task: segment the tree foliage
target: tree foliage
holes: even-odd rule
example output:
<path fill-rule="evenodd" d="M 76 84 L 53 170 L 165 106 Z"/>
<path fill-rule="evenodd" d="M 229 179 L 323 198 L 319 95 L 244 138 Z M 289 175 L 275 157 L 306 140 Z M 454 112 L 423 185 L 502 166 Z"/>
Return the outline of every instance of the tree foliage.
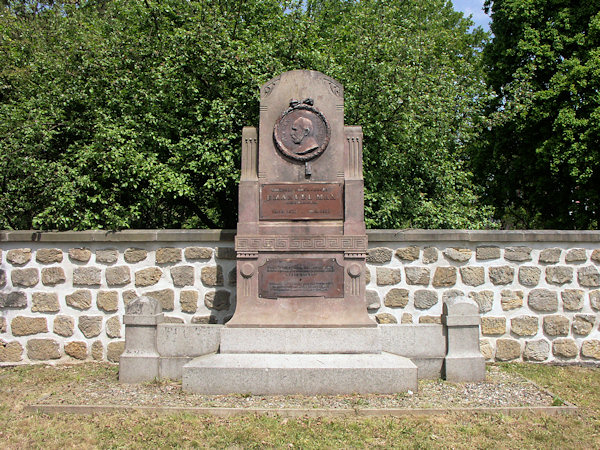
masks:
<path fill-rule="evenodd" d="M 489 129 L 483 135 L 475 155 L 476 167 L 491 203 L 495 204 L 506 225 L 529 228 L 598 228 L 600 207 L 600 3 L 592 1 L 546 0 L 487 0 L 487 6 L 491 12 L 493 39 L 484 51 L 488 84 L 497 93 L 488 103 L 487 125 Z"/>
<path fill-rule="evenodd" d="M 19 229 L 158 228 L 235 227 L 241 127 L 258 124 L 258 86 L 279 73 L 296 68 L 320 70 L 344 83 L 346 91 L 346 123 L 363 125 L 365 133 L 366 214 L 370 227 L 476 228 L 490 226 L 491 211 L 478 202 L 479 191 L 473 184 L 465 149 L 477 136 L 473 124 L 480 112 L 477 100 L 485 95 L 479 55 L 485 37 L 481 30 L 469 31 L 470 22 L 443 0 L 375 1 L 312 0 L 305 2 L 278 0 L 94 0 L 39 2 L 7 1 L 0 11 L 0 228 Z"/>

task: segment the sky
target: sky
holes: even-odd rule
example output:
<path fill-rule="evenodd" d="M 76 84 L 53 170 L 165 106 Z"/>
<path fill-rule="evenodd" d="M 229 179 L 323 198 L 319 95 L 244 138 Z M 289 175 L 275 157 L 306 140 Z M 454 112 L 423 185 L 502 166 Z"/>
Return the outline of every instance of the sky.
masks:
<path fill-rule="evenodd" d="M 489 22 L 490 18 L 485 14 L 483 10 L 483 6 L 484 0 L 452 0 L 453 5 L 456 10 L 461 11 L 467 16 L 472 15 L 472 19 L 475 23 L 475 25 L 479 25 L 483 27 L 485 31 L 489 30 Z"/>

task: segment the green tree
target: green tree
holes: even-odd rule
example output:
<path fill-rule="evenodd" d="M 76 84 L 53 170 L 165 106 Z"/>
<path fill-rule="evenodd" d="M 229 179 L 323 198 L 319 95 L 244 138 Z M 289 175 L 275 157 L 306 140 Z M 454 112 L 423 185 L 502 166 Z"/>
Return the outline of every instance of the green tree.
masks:
<path fill-rule="evenodd" d="M 554 0 L 487 0 L 486 7 L 491 11 L 493 39 L 484 51 L 487 68 L 487 81 L 496 94 L 490 99 L 487 120 L 482 123 L 488 127 L 475 151 L 475 163 L 479 179 L 486 187 L 490 202 L 497 206 L 498 212 L 506 226 L 530 228 L 598 228 L 600 211 L 600 65 L 600 3 L 591 1 Z"/>
<path fill-rule="evenodd" d="M 258 87 L 276 74 L 293 69 L 317 69 L 339 80 L 346 86 L 346 123 L 365 126 L 366 213 L 368 226 L 449 228 L 489 226 L 490 209 L 480 206 L 464 147 L 477 136 L 472 125 L 479 113 L 477 100 L 485 94 L 480 67 L 480 50 L 485 38 L 481 30 L 469 31 L 470 23 L 445 0 L 378 1 L 180 0 L 95 0 L 37 2 L 29 0 L 3 2 L 0 19 L 0 228 L 41 229 L 235 227 L 241 127 L 258 123 Z"/>

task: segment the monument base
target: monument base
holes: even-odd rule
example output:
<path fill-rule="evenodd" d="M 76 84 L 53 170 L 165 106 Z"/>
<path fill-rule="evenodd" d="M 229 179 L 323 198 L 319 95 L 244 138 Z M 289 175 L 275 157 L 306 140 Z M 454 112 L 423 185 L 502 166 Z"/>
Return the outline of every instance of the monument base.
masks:
<path fill-rule="evenodd" d="M 368 354 L 316 354 L 231 353 L 227 354 L 211 354 L 196 358 L 184 366 L 183 375 L 183 390 L 205 394 L 220 394 L 247 393 L 263 395 L 304 394 L 304 395 L 370 393 L 390 394 L 410 390 L 417 391 L 417 367 L 407 358 L 388 353 Z"/>

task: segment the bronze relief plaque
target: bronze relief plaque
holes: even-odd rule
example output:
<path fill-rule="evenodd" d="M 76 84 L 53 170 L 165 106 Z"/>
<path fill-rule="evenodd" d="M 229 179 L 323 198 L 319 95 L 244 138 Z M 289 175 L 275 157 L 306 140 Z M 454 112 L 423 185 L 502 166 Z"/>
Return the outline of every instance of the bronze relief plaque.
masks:
<path fill-rule="evenodd" d="M 344 271 L 334 258 L 273 258 L 268 260 L 258 269 L 259 297 L 275 299 L 279 297 L 315 297 L 338 298 L 344 296 Z"/>
<path fill-rule="evenodd" d="M 260 220 L 330 220 L 343 219 L 343 183 L 280 183 L 276 184 L 263 184 L 260 188 Z"/>
<path fill-rule="evenodd" d="M 276 122 L 274 126 L 273 135 L 277 149 L 285 156 L 296 161 L 307 162 L 321 155 L 327 147 L 330 139 L 330 129 L 326 118 L 318 109 L 313 106 L 313 99 L 306 99 L 301 103 L 292 99 L 289 107 Z"/>

